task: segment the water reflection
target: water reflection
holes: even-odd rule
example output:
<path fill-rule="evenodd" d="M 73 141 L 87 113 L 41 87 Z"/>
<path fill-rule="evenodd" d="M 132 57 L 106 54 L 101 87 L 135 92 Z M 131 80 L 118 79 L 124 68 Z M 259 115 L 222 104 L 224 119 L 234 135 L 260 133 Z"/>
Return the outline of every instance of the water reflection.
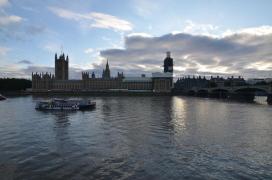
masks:
<path fill-rule="evenodd" d="M 75 111 L 51 111 L 53 112 L 48 112 L 46 113 L 51 113 L 54 118 L 55 122 L 55 128 L 64 128 L 70 125 L 69 118 L 69 116 L 71 116 L 77 112 Z"/>
<path fill-rule="evenodd" d="M 24 97 L 3 102 L 0 109 L 1 118 L 0 137 L 0 166 L 12 162 L 16 165 L 15 179 L 187 179 L 266 179 L 271 179 L 272 145 L 271 140 L 272 134 L 271 107 L 251 104 L 246 104 L 194 98 L 176 97 L 96 97 L 97 107 L 94 111 L 78 112 L 59 111 L 41 112 L 34 109 L 36 100 L 29 97 Z M 9 111 L 15 107 L 17 111 Z"/>
<path fill-rule="evenodd" d="M 173 97 L 172 100 L 171 108 L 172 110 L 172 118 L 174 126 L 175 132 L 180 133 L 184 132 L 183 131 L 186 127 L 186 121 L 185 123 L 187 116 L 187 102 L 183 99 L 179 97 Z"/>

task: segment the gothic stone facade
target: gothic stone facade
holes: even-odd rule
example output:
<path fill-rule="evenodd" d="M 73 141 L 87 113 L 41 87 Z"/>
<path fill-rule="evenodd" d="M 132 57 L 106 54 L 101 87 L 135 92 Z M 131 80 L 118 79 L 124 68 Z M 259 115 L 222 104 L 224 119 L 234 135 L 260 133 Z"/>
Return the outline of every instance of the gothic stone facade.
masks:
<path fill-rule="evenodd" d="M 35 92 L 39 92 L 51 90 L 54 91 L 90 91 L 113 90 L 152 91 L 155 92 L 170 92 L 172 88 L 172 83 L 173 79 L 172 77 L 173 61 L 170 57 L 170 53 L 168 53 L 166 58 L 164 62 L 165 67 L 164 71 L 166 72 L 154 75 L 154 77 L 124 77 L 124 74 L 118 72 L 117 77 L 111 77 L 110 72 L 108 61 L 104 70 L 101 78 L 96 78 L 93 72 L 90 76 L 89 72 L 82 72 L 82 80 L 68 80 L 68 66 L 69 58 L 62 54 L 59 58 L 55 54 L 55 75 L 48 73 L 32 73 L 32 90 Z"/>

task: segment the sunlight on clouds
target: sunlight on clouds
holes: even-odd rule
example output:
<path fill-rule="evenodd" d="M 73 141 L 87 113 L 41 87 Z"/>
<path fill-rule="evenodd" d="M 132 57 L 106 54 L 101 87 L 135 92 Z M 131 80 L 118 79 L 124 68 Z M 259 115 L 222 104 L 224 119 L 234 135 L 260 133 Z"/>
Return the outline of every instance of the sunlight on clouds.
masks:
<path fill-rule="evenodd" d="M 222 37 L 215 38 L 207 36 L 186 34 L 185 33 L 171 34 L 173 33 L 160 36 L 147 37 L 139 36 L 127 36 L 125 39 L 125 46 L 122 50 L 118 49 L 107 49 L 100 52 L 101 56 L 108 58 L 114 61 L 115 66 L 122 66 L 125 62 L 130 69 L 134 67 L 134 71 L 144 70 L 155 65 L 162 65 L 165 51 L 170 50 L 174 59 L 174 65 L 175 73 L 180 73 L 190 75 L 196 74 L 209 75 L 216 75 L 214 74 L 223 75 L 242 75 L 245 77 L 251 77 L 251 72 L 244 68 L 249 64 L 256 62 L 261 57 L 270 58 L 268 53 L 272 50 L 270 44 L 271 38 L 264 38 L 259 36 L 249 35 L 251 41 L 250 45 L 244 42 L 237 43 L 237 39 L 243 39 L 244 35 L 240 34 L 226 38 Z M 266 72 L 256 69 L 255 74 L 261 74 Z M 261 46 L 252 46 L 252 44 L 257 43 Z M 155 70 L 163 70 L 160 66 Z M 155 69 L 150 68 L 153 73 Z M 137 66 L 139 65 L 145 65 L 143 66 Z"/>
<path fill-rule="evenodd" d="M 204 65 L 198 64 L 197 66 L 197 70 L 198 72 L 202 72 L 220 74 L 235 74 L 239 72 L 237 71 L 228 69 L 230 68 L 226 66 L 214 65 Z"/>
<path fill-rule="evenodd" d="M 272 26 L 259 26 L 261 27 L 253 28 L 249 28 L 243 29 L 239 32 L 241 33 L 245 33 L 259 36 L 267 35 L 272 34 Z"/>
<path fill-rule="evenodd" d="M 99 48 L 93 49 L 94 48 L 89 48 L 87 49 L 83 52 L 93 59 L 95 59 L 95 62 L 98 56 L 99 58 L 100 53 L 100 49 Z"/>
<path fill-rule="evenodd" d="M 185 22 L 185 26 L 182 31 L 172 31 L 172 34 L 186 33 L 196 35 L 202 35 L 216 38 L 220 38 L 225 37 L 232 36 L 236 34 L 243 34 L 259 36 L 269 35 L 272 34 L 272 26 L 266 25 L 261 26 L 257 27 L 252 27 L 239 29 L 235 30 L 229 29 L 225 30 L 218 26 L 212 24 L 198 23 L 194 22 L 190 20 L 186 20 Z"/>
<path fill-rule="evenodd" d="M 87 13 L 89 14 L 84 14 L 73 12 L 72 11 L 61 8 L 53 7 L 49 7 L 49 11 L 50 10 L 59 17 L 71 20 L 77 21 L 84 24 L 84 23 L 89 24 L 88 27 L 91 28 L 97 28 L 110 29 L 118 31 L 130 31 L 133 29 L 133 25 L 129 22 L 127 21 L 111 15 L 102 13 L 95 12 Z"/>
<path fill-rule="evenodd" d="M 272 70 L 272 62 L 271 62 L 257 61 L 259 62 L 252 63 L 246 66 L 247 69 L 256 69 L 262 71 L 268 70 Z"/>
<path fill-rule="evenodd" d="M 183 72 L 181 71 L 186 71 L 186 67 L 182 66 L 174 66 L 174 71 L 178 71 Z"/>
<path fill-rule="evenodd" d="M 183 55 L 183 59 L 187 60 L 188 59 L 190 58 L 190 54 L 185 54 L 187 55 Z"/>
<path fill-rule="evenodd" d="M 211 36 L 217 37 L 218 32 L 219 28 L 218 26 L 215 26 L 211 24 L 202 24 L 196 23 L 190 20 L 186 20 L 188 21 L 185 21 L 185 26 L 183 30 L 184 33 L 195 34 L 209 36 L 213 37 Z M 178 32 L 173 32 L 176 33 Z"/>
<path fill-rule="evenodd" d="M 170 33 L 174 35 L 182 33 L 182 31 L 174 30 L 176 31 L 173 31 Z"/>
<path fill-rule="evenodd" d="M 126 36 L 128 37 L 138 36 L 143 37 L 151 37 L 153 36 L 147 33 L 131 33 Z"/>
<path fill-rule="evenodd" d="M 146 65 L 138 64 L 137 66 L 144 69 L 147 68 Z"/>
<path fill-rule="evenodd" d="M 132 24 L 130 22 L 123 20 L 111 15 L 100 13 L 95 12 L 88 14 L 94 19 L 92 20 L 96 21 L 89 26 L 93 27 L 101 28 L 112 29 L 124 31 L 131 31 L 132 29 Z"/>
<path fill-rule="evenodd" d="M 264 26 L 254 27 L 241 29 L 236 31 L 228 30 L 223 33 L 223 36 L 230 36 L 236 34 L 247 34 L 251 35 L 260 36 L 268 35 L 272 34 L 272 26 L 269 26 L 268 25 Z"/>
<path fill-rule="evenodd" d="M 30 76 L 30 75 L 25 73 L 22 69 L 22 66 L 17 64 L 10 64 L 6 65 L 0 66 L 0 78 L 11 77 L 12 77 L 29 78 Z"/>

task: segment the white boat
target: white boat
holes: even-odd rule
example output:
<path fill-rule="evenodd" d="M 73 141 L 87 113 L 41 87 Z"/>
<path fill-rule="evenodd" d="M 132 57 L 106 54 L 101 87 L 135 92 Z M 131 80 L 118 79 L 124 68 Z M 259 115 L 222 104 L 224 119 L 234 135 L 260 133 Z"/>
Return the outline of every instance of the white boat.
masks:
<path fill-rule="evenodd" d="M 92 109 L 96 107 L 96 103 L 89 100 L 73 100 L 55 99 L 51 99 L 53 100 L 45 101 L 40 101 L 36 103 L 36 105 L 35 109 L 38 110 L 87 110 Z"/>

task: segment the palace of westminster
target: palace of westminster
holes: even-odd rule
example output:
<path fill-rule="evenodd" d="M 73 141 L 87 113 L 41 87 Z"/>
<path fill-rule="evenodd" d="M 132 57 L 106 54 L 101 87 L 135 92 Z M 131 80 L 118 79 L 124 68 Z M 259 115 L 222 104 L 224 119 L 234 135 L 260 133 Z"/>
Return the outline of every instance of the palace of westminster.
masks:
<path fill-rule="evenodd" d="M 110 91 L 128 91 L 151 92 L 170 92 L 173 87 L 173 60 L 170 55 L 170 52 L 167 52 L 167 56 L 164 60 L 164 72 L 152 73 L 152 77 L 146 77 L 144 74 L 139 77 L 125 77 L 123 73 L 118 73 L 116 77 L 112 77 L 110 71 L 109 65 L 107 60 L 106 68 L 103 70 L 102 77 L 97 78 L 94 73 L 82 72 L 82 80 L 69 80 L 69 57 L 62 54 L 58 57 L 55 53 L 55 75 L 48 73 L 32 73 L 32 92 L 57 91 Z"/>

